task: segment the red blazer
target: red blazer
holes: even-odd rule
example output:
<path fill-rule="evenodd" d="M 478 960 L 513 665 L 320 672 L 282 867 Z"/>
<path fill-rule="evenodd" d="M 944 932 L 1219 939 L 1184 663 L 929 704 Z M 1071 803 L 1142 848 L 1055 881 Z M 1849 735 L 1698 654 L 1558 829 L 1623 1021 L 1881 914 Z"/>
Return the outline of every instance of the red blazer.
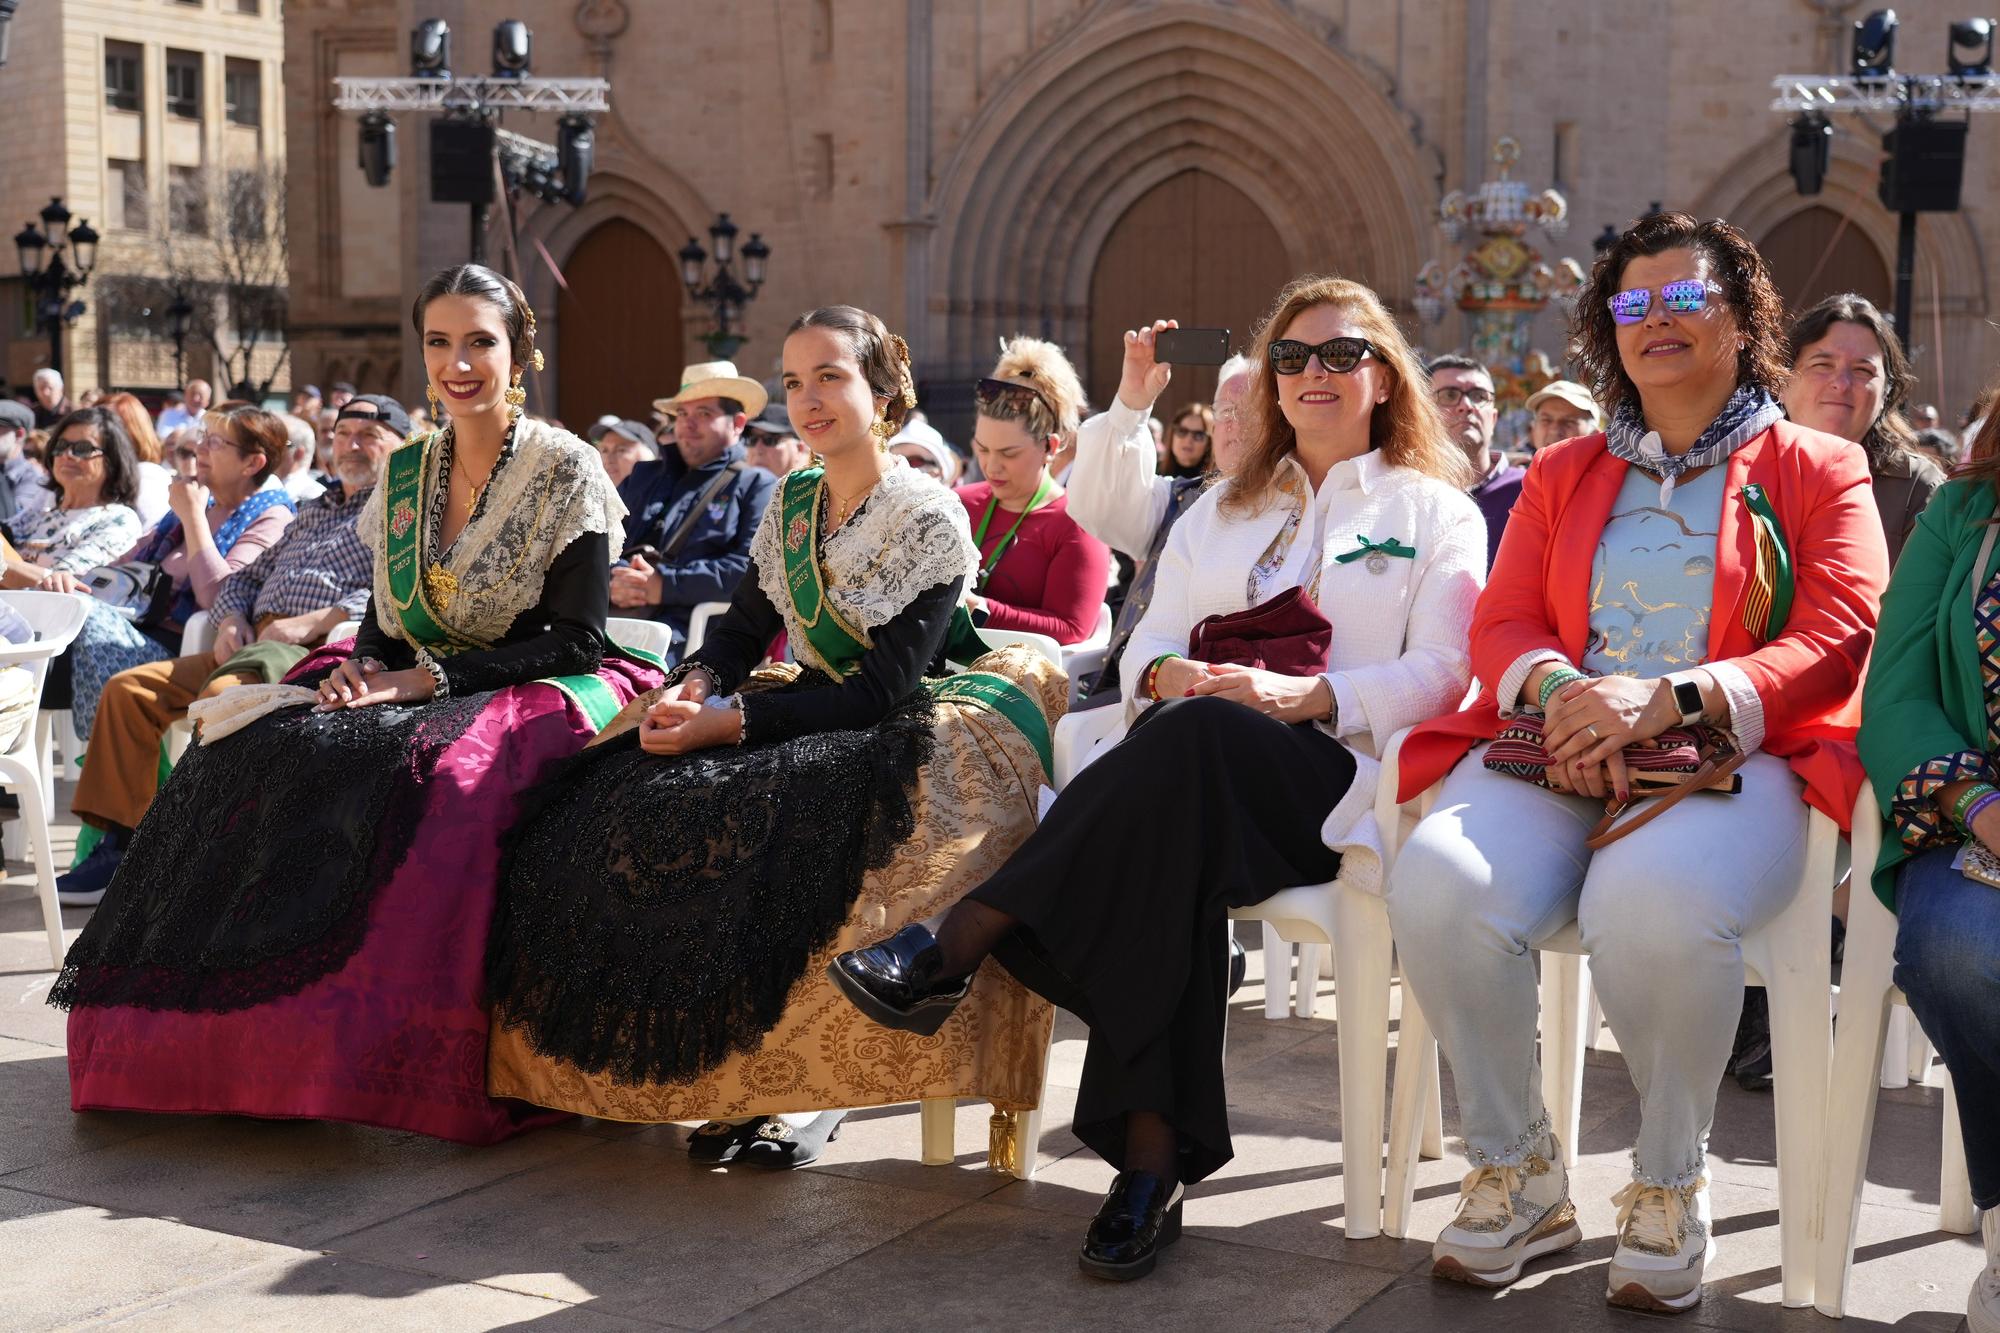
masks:
<path fill-rule="evenodd" d="M 1710 647 L 1711 660 L 1734 660 L 1757 689 L 1766 719 L 1764 750 L 1786 759 L 1807 786 L 1806 801 L 1847 828 L 1863 774 L 1855 747 L 1863 675 L 1888 574 L 1888 558 L 1864 450 L 1846 441 L 1780 420 L 1729 457 L 1718 539 Z M 1602 432 L 1564 442 L 1538 453 L 1508 525 L 1472 625 L 1472 662 L 1483 690 L 1471 708 L 1420 725 L 1402 748 L 1400 797 L 1406 801 L 1442 777 L 1474 743 L 1493 738 L 1501 724 L 1492 686 L 1522 654 L 1545 647 L 1580 662 L 1588 637 L 1588 586 L 1595 550 L 1629 466 L 1609 453 Z M 1795 596 L 1782 634 L 1768 642 L 1742 625 L 1743 606 L 1755 560 L 1754 525 L 1740 491 L 1748 482 L 1761 484 L 1777 515 L 1791 556 Z"/>

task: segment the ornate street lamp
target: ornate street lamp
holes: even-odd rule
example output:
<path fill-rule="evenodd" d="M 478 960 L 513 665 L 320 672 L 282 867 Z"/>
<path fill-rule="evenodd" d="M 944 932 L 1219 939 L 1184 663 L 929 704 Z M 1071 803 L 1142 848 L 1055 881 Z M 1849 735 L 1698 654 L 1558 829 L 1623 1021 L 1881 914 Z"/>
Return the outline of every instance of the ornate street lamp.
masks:
<path fill-rule="evenodd" d="M 740 230 L 725 211 L 708 229 L 715 262 L 713 275 L 705 275 L 709 254 L 693 236 L 678 253 L 683 283 L 692 298 L 709 306 L 714 314 L 716 329 L 703 337 L 714 357 L 730 360 L 746 339 L 741 332 L 745 305 L 756 296 L 764 281 L 771 248 L 754 232 L 738 252 L 736 240 Z M 737 276 L 735 265 L 740 256 L 742 277 Z"/>
<path fill-rule="evenodd" d="M 63 370 L 62 330 L 76 322 L 86 309 L 84 301 L 71 299 L 71 293 L 86 284 L 95 265 L 99 234 L 80 218 L 74 227 L 68 225 L 72 216 L 58 196 L 40 211 L 42 228 L 30 220 L 14 238 L 22 274 L 35 298 L 37 325 L 50 336 L 50 366 L 60 374 Z"/>

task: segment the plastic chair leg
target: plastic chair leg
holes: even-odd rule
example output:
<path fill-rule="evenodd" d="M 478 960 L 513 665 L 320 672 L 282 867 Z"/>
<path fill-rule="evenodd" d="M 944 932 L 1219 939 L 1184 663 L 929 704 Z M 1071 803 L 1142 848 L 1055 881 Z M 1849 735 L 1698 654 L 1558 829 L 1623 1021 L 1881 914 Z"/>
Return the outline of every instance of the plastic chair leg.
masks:
<path fill-rule="evenodd" d="M 1438 1054 L 1436 1041 L 1410 989 L 1405 985 L 1399 1027 L 1398 1053 L 1390 1122 L 1384 1194 L 1383 1230 L 1397 1239 L 1407 1239 L 1418 1154 L 1425 1136 L 1417 1127 L 1441 1115 L 1436 1075 Z"/>
<path fill-rule="evenodd" d="M 956 1101 L 949 1098 L 924 1099 L 920 1104 L 921 1162 L 927 1166 L 950 1166 L 955 1160 L 955 1121 Z"/>
<path fill-rule="evenodd" d="M 1351 1239 L 1369 1239 L 1381 1231 L 1389 1000 L 1392 945 L 1386 909 L 1380 898 L 1343 887 L 1336 892 L 1334 936 L 1338 1070 L 1341 1106 L 1346 1235 Z"/>
<path fill-rule="evenodd" d="M 1279 936 L 1276 926 L 1265 921 L 1262 925 L 1265 980 L 1265 1017 L 1269 1020 L 1278 1020 L 1288 1017 L 1289 996 L 1293 947 Z"/>
<path fill-rule="evenodd" d="M 1590 991 L 1588 959 L 1576 954 L 1542 953 L 1542 990 L 1541 1041 L 1543 1100 L 1566 1167 L 1576 1165 L 1583 1078 L 1585 1029 Z"/>
<path fill-rule="evenodd" d="M 1856 894 L 1854 898 L 1840 997 L 1840 1022 L 1836 1025 L 1826 1116 L 1822 1196 L 1814 1285 L 1816 1309 L 1827 1316 L 1841 1318 L 1850 1275 L 1858 1218 L 1878 1098 L 1874 1086 L 1884 1065 L 1885 1039 L 1900 1012 L 1891 1003 L 1893 960 L 1891 938 L 1893 923 L 1877 899 Z"/>
<path fill-rule="evenodd" d="M 1879 1072 L 1878 1087 L 1885 1089 L 1899 1089 L 1907 1086 L 1909 1081 L 1911 1037 L 1914 1022 L 1908 1010 L 1897 1008 L 1888 1017 Z M 1843 990 L 1845 990 L 1845 977 L 1843 973 Z"/>
<path fill-rule="evenodd" d="M 1978 1212 L 1973 1203 L 1955 1090 L 1947 1073 L 1944 1089 L 1944 1119 L 1940 1190 L 1939 1229 L 1956 1234 L 1973 1234 L 1978 1228 Z"/>
<path fill-rule="evenodd" d="M 1909 1033 L 1907 1073 L 1909 1081 L 1922 1086 L 1927 1083 L 1932 1063 L 1932 1048 L 1929 1040 L 1912 1016 Z"/>
<path fill-rule="evenodd" d="M 1293 1012 L 1297 1017 L 1314 1018 L 1319 977 L 1324 974 L 1328 951 L 1325 945 L 1302 942 L 1298 947 L 1298 963 L 1293 1002 Z"/>
<path fill-rule="evenodd" d="M 1589 993 L 1588 1011 L 1584 1029 L 1588 1049 L 1601 1051 L 1605 1049 L 1604 1035 L 1609 1028 L 1603 1017 L 1599 1000 L 1593 987 Z"/>
<path fill-rule="evenodd" d="M 37 895 L 40 902 L 53 964 L 57 971 L 61 969 L 66 951 L 66 944 L 60 906 L 56 898 L 56 877 L 46 809 L 42 801 L 39 780 L 19 784 L 9 783 L 19 799 L 19 822 L 24 838 L 29 842 L 35 869 Z"/>
<path fill-rule="evenodd" d="M 1427 1091 L 1427 1112 L 1420 1147 L 1421 1157 L 1431 1160 L 1442 1160 L 1445 1155 L 1440 1084 L 1439 1057 L 1435 1042 L 1428 1043 L 1423 1059 L 1423 1070 Z"/>

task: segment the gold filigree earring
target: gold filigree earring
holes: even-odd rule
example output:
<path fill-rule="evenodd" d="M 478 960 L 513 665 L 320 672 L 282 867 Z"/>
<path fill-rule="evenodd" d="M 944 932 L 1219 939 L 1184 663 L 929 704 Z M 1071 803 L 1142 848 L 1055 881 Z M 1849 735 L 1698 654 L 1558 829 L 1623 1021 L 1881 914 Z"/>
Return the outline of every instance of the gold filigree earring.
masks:
<path fill-rule="evenodd" d="M 888 452 L 888 439 L 896 433 L 896 426 L 885 418 L 876 420 L 869 428 L 871 435 L 876 436 L 878 451 Z"/>
<path fill-rule="evenodd" d="M 442 416 L 442 407 L 434 386 L 427 382 L 426 387 L 426 395 L 429 403 L 433 424 L 437 424 Z"/>
<path fill-rule="evenodd" d="M 518 417 L 522 414 L 527 395 L 521 381 L 521 372 L 517 369 L 514 373 L 511 386 L 505 391 L 503 396 L 512 416 Z"/>

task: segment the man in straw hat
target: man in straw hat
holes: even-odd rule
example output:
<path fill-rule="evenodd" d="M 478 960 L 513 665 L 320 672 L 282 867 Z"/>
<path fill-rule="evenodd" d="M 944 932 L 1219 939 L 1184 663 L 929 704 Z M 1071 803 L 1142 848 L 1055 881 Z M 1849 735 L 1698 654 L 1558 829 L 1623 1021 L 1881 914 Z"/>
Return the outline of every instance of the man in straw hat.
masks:
<path fill-rule="evenodd" d="M 760 383 L 739 374 L 731 361 L 716 361 L 686 367 L 676 396 L 654 400 L 654 410 L 673 417 L 673 448 L 656 461 L 638 463 L 618 491 L 628 507 L 624 555 L 612 572 L 610 594 L 614 614 L 660 620 L 673 628 L 678 656 L 695 608 L 705 602 L 727 602 L 749 568 L 751 541 L 777 483 L 771 474 L 748 464 L 742 437 L 749 418 L 765 411 L 769 397 Z"/>

